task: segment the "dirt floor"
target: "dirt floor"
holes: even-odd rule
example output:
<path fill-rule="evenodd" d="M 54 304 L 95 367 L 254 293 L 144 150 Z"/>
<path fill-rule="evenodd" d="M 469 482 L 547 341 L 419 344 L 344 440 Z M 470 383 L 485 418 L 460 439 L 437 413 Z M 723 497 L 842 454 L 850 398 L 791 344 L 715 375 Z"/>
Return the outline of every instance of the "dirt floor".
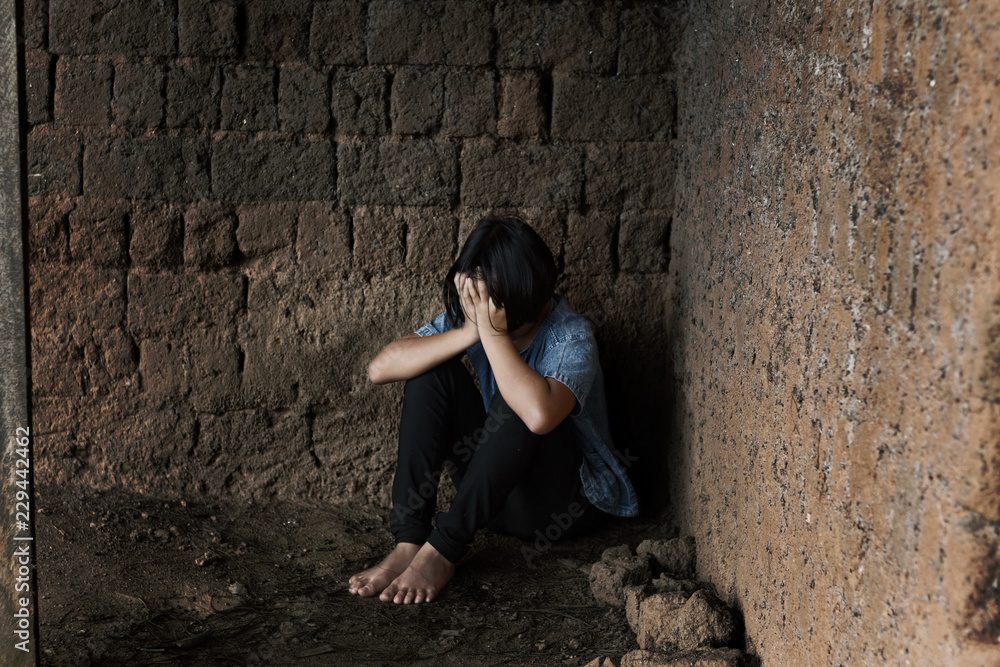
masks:
<path fill-rule="evenodd" d="M 361 506 L 240 505 L 231 503 L 169 502 L 117 492 L 98 493 L 45 488 L 36 491 L 40 640 L 42 665 L 554 665 L 583 665 L 597 657 L 617 658 L 638 646 L 621 609 L 603 607 L 590 595 L 588 569 L 608 546 L 675 536 L 654 520 L 612 520 L 589 537 L 553 545 L 528 563 L 520 541 L 483 532 L 443 594 L 431 604 L 403 606 L 350 595 L 346 589 L 348 576 L 380 560 L 392 545 L 383 512 Z"/>

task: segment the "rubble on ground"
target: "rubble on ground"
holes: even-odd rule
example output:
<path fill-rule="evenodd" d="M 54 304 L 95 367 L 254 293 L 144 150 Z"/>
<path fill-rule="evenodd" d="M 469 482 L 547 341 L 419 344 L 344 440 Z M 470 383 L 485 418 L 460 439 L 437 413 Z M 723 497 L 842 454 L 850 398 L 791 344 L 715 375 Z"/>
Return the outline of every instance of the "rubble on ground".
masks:
<path fill-rule="evenodd" d="M 691 537 L 666 540 L 645 540 L 634 551 L 625 544 L 604 550 L 601 560 L 592 565 L 590 575 L 591 590 L 597 600 L 610 606 L 623 607 L 630 628 L 636 633 L 638 648 L 623 656 L 618 667 L 735 667 L 746 664 L 746 654 L 735 646 L 741 643 L 738 614 L 715 595 L 710 584 L 695 580 L 695 540 Z M 615 667 L 614 660 L 597 658 L 586 667 Z"/>

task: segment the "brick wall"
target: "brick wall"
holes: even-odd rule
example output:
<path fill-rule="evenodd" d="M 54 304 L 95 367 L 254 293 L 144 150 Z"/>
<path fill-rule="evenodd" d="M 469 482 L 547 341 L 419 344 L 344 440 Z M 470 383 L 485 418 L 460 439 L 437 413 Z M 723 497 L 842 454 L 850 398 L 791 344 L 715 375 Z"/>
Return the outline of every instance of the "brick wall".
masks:
<path fill-rule="evenodd" d="M 678 172 L 671 272 L 677 271 L 677 306 L 669 327 L 678 389 L 671 467 L 676 514 L 685 532 L 698 536 L 698 570 L 743 610 L 751 649 L 768 665 L 996 665 L 1000 658 L 987 648 L 1000 634 L 998 535 L 1000 531 L 1000 230 L 1000 136 L 998 132 L 1000 13 L 993 2 L 888 3 L 841 0 L 827 3 L 710 1 L 692 3 L 678 71 Z"/>
<path fill-rule="evenodd" d="M 441 309 L 439 282 L 472 224 L 485 213 L 517 212 L 537 227 L 558 258 L 562 291 L 595 322 L 601 339 L 618 442 L 643 464 L 633 469 L 652 507 L 662 495 L 662 409 L 671 392 L 664 324 L 669 307 L 668 241 L 673 213 L 675 82 L 673 53 L 684 23 L 673 3 L 330 2 L 298 0 L 188 1 L 26 0 L 33 398 L 41 481 L 107 487 L 119 485 L 169 496 L 213 495 L 327 501 L 352 498 L 385 504 L 393 466 L 401 387 L 372 387 L 366 378 L 366 364 L 382 344 L 418 326 Z"/>

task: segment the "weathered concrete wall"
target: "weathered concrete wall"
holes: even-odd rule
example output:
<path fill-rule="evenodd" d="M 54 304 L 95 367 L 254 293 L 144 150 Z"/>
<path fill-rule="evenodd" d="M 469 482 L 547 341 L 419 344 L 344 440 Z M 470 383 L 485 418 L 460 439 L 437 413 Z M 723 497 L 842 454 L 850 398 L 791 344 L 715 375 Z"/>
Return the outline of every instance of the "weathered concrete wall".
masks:
<path fill-rule="evenodd" d="M 28 0 L 30 262 L 34 398 L 42 476 L 49 482 L 126 487 L 175 497 L 202 494 L 387 503 L 402 387 L 374 387 L 367 381 L 366 364 L 387 341 L 417 327 L 442 308 L 439 283 L 472 223 L 487 212 L 519 212 L 545 236 L 559 260 L 564 294 L 599 327 L 620 443 L 644 464 L 633 466 L 650 502 L 663 493 L 657 466 L 662 457 L 662 417 L 636 419 L 630 410 L 640 401 L 651 408 L 670 401 L 664 321 L 668 306 L 667 243 L 673 204 L 675 83 L 671 55 L 683 25 L 673 3 L 320 2 L 293 0 L 113 2 L 102 0 Z"/>
<path fill-rule="evenodd" d="M 750 647 L 767 665 L 1000 664 L 1000 658 L 976 641 L 1000 637 L 997 544 L 1000 509 L 1000 151 L 1000 6 L 987 0 L 907 3 L 694 0 L 690 7 L 678 88 L 678 171 L 671 268 L 679 303 L 670 330 L 678 391 L 673 478 L 677 518 L 698 540 L 698 575 L 712 580 L 745 614 Z"/>

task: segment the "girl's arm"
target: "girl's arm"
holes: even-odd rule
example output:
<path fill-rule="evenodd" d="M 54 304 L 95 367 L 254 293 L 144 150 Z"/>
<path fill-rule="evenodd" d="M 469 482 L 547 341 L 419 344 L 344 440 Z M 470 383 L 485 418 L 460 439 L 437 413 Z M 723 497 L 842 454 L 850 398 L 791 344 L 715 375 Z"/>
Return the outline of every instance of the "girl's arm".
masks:
<path fill-rule="evenodd" d="M 471 332 L 467 326 L 437 334 L 423 337 L 413 333 L 404 336 L 388 344 L 370 363 L 368 369 L 369 378 L 375 384 L 380 384 L 411 379 L 439 365 L 445 361 L 463 352 L 478 341 L 478 333 L 473 322 Z"/>
<path fill-rule="evenodd" d="M 463 326 L 443 333 L 422 337 L 414 332 L 387 344 L 370 363 L 368 369 L 369 379 L 375 384 L 380 384 L 411 379 L 437 366 L 479 342 L 479 334 L 476 321 L 467 315 L 474 312 L 471 302 L 459 289 L 461 306 L 465 315 Z M 455 278 L 455 285 L 459 287 L 462 276 L 458 273 Z"/>
<path fill-rule="evenodd" d="M 575 395 L 567 386 L 553 378 L 544 378 L 524 362 L 507 333 L 499 331 L 494 326 L 506 329 L 506 318 L 503 310 L 496 308 L 488 296 L 484 282 L 467 279 L 463 284 L 463 306 L 466 295 L 475 310 L 479 329 L 478 334 L 490 363 L 499 391 L 511 408 L 532 432 L 540 435 L 550 432 L 569 415 L 576 403 Z"/>

